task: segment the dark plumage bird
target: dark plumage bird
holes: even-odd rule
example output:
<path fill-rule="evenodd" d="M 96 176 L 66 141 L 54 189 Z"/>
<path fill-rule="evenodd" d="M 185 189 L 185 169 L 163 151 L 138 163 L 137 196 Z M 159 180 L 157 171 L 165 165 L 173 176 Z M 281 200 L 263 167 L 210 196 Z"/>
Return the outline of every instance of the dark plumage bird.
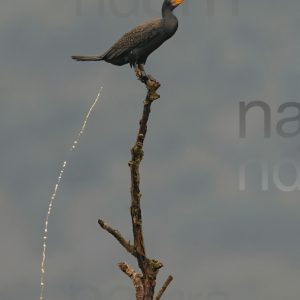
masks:
<path fill-rule="evenodd" d="M 138 76 L 146 76 L 143 67 L 149 55 L 167 40 L 174 35 L 178 27 L 178 21 L 176 17 L 173 13 L 173 10 L 185 0 L 164 0 L 162 7 L 162 18 L 150 21 L 147 22 L 136 27 L 122 36 L 111 48 L 101 55 L 95 56 L 72 56 L 73 59 L 79 61 L 105 61 L 115 65 L 121 66 L 127 64 L 134 67 Z"/>

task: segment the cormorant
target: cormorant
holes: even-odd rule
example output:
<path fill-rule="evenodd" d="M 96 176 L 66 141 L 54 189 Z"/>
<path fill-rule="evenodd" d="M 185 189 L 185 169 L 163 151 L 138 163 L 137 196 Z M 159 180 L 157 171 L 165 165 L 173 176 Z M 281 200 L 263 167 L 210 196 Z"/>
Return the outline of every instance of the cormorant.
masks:
<path fill-rule="evenodd" d="M 136 73 L 139 78 L 150 78 L 146 74 L 143 67 L 149 55 L 167 40 L 174 35 L 178 27 L 178 21 L 176 17 L 173 13 L 173 10 L 185 0 L 164 0 L 162 7 L 162 18 L 150 21 L 147 22 L 136 27 L 122 36 L 111 48 L 101 55 L 95 56 L 72 56 L 73 59 L 79 61 L 105 61 L 115 65 L 121 66 L 129 63 L 131 67 L 135 68 Z"/>

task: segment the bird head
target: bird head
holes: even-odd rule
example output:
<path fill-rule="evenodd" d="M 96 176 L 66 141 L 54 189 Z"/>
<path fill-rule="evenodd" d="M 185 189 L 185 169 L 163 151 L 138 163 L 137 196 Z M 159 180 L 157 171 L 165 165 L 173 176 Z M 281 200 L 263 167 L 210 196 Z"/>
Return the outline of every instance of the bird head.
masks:
<path fill-rule="evenodd" d="M 176 8 L 176 7 L 184 2 L 184 0 L 166 0 L 164 1 L 168 3 L 167 4 L 172 10 Z"/>

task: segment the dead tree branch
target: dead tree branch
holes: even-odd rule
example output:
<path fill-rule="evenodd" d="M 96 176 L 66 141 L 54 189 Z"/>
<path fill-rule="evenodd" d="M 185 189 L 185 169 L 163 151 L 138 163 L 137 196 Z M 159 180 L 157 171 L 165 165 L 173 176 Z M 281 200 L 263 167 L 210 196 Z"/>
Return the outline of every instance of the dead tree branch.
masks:
<path fill-rule="evenodd" d="M 125 262 L 120 262 L 118 265 L 121 270 L 132 279 L 136 292 L 136 299 L 139 300 L 143 300 L 144 294 L 144 289 L 142 279 L 142 275 L 136 272 Z"/>
<path fill-rule="evenodd" d="M 131 196 L 131 204 L 130 211 L 131 215 L 134 244 L 132 245 L 122 237 L 121 233 L 108 225 L 102 220 L 98 220 L 99 225 L 105 230 L 115 237 L 124 248 L 136 258 L 142 274 L 136 273 L 127 263 L 123 262 L 118 264 L 119 268 L 132 279 L 136 292 L 136 300 L 153 300 L 156 283 L 156 279 L 159 269 L 164 265 L 158 260 L 148 258 L 146 254 L 143 233 L 141 208 L 140 203 L 141 198 L 140 185 L 140 176 L 139 167 L 144 155 L 143 146 L 147 131 L 147 125 L 153 101 L 160 97 L 156 92 L 160 85 L 161 84 L 149 75 L 145 75 L 144 71 L 141 66 L 136 68 L 136 74 L 139 80 L 144 83 L 147 89 L 147 95 L 144 104 L 142 117 L 139 123 L 139 129 L 135 143 L 131 149 L 131 159 L 128 164 L 130 168 L 131 180 L 131 186 L 130 190 Z M 169 276 L 156 297 L 156 300 L 159 300 L 173 278 Z"/>
<path fill-rule="evenodd" d="M 102 220 L 99 219 L 98 222 L 101 227 L 115 237 L 124 248 L 130 253 L 134 256 L 136 257 L 136 253 L 135 248 L 134 246 L 130 244 L 130 241 L 126 241 L 118 230 L 114 229 L 107 224 Z"/>
<path fill-rule="evenodd" d="M 169 275 L 162 287 L 158 293 L 155 299 L 156 300 L 160 300 L 161 297 L 167 288 L 170 283 L 173 279 L 174 278 L 170 275 Z"/>

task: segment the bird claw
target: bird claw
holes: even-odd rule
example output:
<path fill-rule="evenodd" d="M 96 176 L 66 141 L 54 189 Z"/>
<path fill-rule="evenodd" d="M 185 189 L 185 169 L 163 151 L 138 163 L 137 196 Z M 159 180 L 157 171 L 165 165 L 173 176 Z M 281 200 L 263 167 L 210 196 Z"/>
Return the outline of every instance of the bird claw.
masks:
<path fill-rule="evenodd" d="M 160 83 L 155 79 L 155 78 L 148 74 L 144 74 L 146 75 L 143 75 L 137 79 L 139 80 L 143 83 L 147 85 L 148 83 L 152 85 L 156 85 Z"/>
<path fill-rule="evenodd" d="M 144 71 L 137 68 L 136 67 L 135 71 L 137 78 L 137 79 L 141 81 L 141 82 L 146 84 L 148 80 L 156 83 L 159 82 L 156 79 L 149 74 L 146 74 Z"/>
<path fill-rule="evenodd" d="M 149 74 L 146 75 L 147 79 L 148 80 L 149 80 L 155 83 L 159 83 L 158 82 L 154 77 Z"/>
<path fill-rule="evenodd" d="M 138 68 L 136 67 L 134 70 L 137 78 L 140 79 L 142 75 L 142 71 Z"/>
<path fill-rule="evenodd" d="M 144 70 L 143 66 L 139 65 L 134 68 L 137 79 L 146 85 L 151 99 L 152 101 L 157 99 L 160 97 L 156 92 L 156 90 L 160 87 L 160 83 L 153 77 L 149 74 L 146 74 L 145 70 Z"/>
<path fill-rule="evenodd" d="M 134 70 L 138 80 L 139 80 L 145 84 L 146 84 L 148 80 L 152 81 L 157 82 L 151 75 L 147 74 L 146 73 L 142 65 L 140 64 L 137 66 L 136 66 Z"/>
<path fill-rule="evenodd" d="M 137 74 L 137 80 L 141 81 L 142 83 L 146 84 L 146 83 L 148 80 L 148 76 L 145 74 Z"/>
<path fill-rule="evenodd" d="M 143 83 L 146 84 L 148 80 L 149 80 L 148 75 L 144 74 L 140 76 L 139 75 L 138 80 L 139 80 Z"/>

